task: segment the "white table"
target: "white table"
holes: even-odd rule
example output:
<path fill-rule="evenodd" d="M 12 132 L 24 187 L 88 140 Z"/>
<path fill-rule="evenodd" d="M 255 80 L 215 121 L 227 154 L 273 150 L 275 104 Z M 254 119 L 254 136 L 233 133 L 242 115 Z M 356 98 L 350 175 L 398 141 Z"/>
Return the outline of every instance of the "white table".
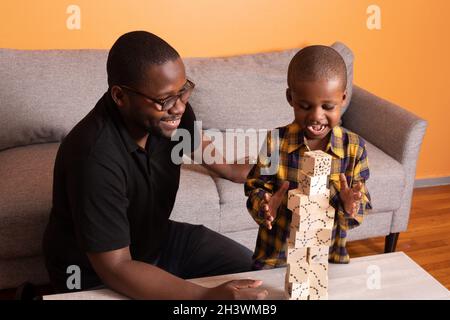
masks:
<path fill-rule="evenodd" d="M 450 292 L 427 272 L 401 251 L 392 253 L 350 259 L 351 263 L 346 265 L 338 264 L 329 264 L 329 299 L 341 300 L 368 299 L 385 299 L 389 300 L 414 299 L 443 299 L 450 300 Z M 284 299 L 284 286 L 285 268 L 274 269 L 194 279 L 188 280 L 206 287 L 212 287 L 229 280 L 247 278 L 263 280 L 263 287 L 269 291 L 268 299 Z M 126 299 L 128 298 L 108 289 L 96 290 L 43 296 L 43 300 L 76 300 L 80 299 L 87 300 L 95 299 L 106 300 Z"/>

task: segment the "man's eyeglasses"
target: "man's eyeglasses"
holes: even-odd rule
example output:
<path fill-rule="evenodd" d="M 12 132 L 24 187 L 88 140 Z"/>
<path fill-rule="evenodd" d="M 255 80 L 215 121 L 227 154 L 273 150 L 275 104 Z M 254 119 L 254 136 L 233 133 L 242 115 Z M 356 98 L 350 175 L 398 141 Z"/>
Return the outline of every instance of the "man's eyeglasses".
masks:
<path fill-rule="evenodd" d="M 178 94 L 168 97 L 164 99 L 157 99 L 150 97 L 143 93 L 131 87 L 124 85 L 117 85 L 120 87 L 131 92 L 141 96 L 146 99 L 156 104 L 156 109 L 159 111 L 166 111 L 172 108 L 176 103 L 179 99 L 185 104 L 187 103 L 190 96 L 195 86 L 195 84 L 190 80 L 188 78 L 186 83 L 183 87 Z"/>

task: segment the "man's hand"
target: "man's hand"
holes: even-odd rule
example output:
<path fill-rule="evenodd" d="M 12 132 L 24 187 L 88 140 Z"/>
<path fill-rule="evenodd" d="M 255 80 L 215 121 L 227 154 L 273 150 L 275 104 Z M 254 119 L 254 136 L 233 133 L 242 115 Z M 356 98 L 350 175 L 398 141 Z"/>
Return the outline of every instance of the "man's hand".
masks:
<path fill-rule="evenodd" d="M 349 188 L 345 175 L 342 172 L 340 175 L 340 198 L 343 204 L 344 210 L 348 214 L 353 218 L 355 217 L 359 209 L 361 198 L 362 200 L 362 195 L 361 191 L 362 187 L 362 183 L 358 181 L 352 188 Z"/>
<path fill-rule="evenodd" d="M 260 280 L 255 280 L 245 279 L 243 280 L 234 280 L 226 282 L 216 287 L 210 289 L 208 293 L 207 299 L 232 300 L 261 300 L 266 298 L 268 294 L 268 291 L 264 289 L 258 288 L 263 282 Z"/>
<path fill-rule="evenodd" d="M 279 190 L 272 195 L 268 193 L 265 193 L 264 198 L 260 204 L 260 208 L 264 213 L 264 224 L 270 231 L 272 228 L 272 223 L 276 217 L 277 211 L 279 207 L 282 202 L 284 196 L 289 187 L 289 182 L 285 180 Z"/>

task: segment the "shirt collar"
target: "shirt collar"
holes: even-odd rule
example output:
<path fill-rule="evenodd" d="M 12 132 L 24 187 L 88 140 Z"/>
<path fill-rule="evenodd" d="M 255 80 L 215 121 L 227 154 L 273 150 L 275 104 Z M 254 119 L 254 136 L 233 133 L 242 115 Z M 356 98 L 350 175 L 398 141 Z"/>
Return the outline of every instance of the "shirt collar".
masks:
<path fill-rule="evenodd" d="M 295 151 L 305 144 L 306 147 L 306 139 L 304 135 L 303 131 L 299 125 L 295 122 L 287 125 L 287 139 L 284 139 L 286 144 L 288 142 L 288 153 Z M 331 150 L 336 156 L 340 158 L 344 158 L 343 141 L 343 134 L 342 127 L 337 126 L 332 129 L 330 139 L 325 151 Z"/>

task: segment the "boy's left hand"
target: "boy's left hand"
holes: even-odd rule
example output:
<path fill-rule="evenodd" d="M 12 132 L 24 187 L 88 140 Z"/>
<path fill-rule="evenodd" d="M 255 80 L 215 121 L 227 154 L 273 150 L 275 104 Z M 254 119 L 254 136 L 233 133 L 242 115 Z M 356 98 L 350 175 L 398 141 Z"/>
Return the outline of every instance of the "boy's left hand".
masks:
<path fill-rule="evenodd" d="M 339 193 L 341 201 L 342 201 L 345 212 L 354 218 L 359 210 L 360 202 L 362 198 L 362 194 L 361 190 L 363 186 L 359 180 L 352 188 L 349 188 L 345 175 L 342 172 L 340 175 L 340 193 Z"/>

